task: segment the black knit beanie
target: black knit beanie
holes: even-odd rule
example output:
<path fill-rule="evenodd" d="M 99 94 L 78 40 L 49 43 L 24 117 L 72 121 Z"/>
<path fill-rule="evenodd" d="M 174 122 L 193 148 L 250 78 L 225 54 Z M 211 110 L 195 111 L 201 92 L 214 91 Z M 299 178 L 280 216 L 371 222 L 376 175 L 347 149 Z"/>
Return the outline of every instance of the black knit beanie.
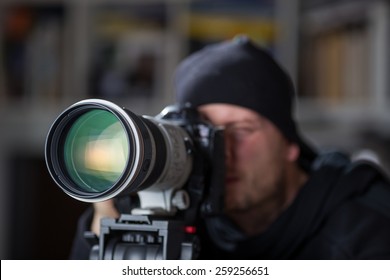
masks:
<path fill-rule="evenodd" d="M 271 121 L 282 133 L 288 139 L 293 142 L 298 143 L 301 149 L 301 157 L 311 161 L 315 155 L 313 151 L 302 139 L 297 130 L 292 111 L 295 94 L 293 83 L 287 74 L 265 50 L 257 46 L 246 37 L 242 36 L 229 41 L 210 45 L 191 55 L 178 66 L 175 77 L 177 102 L 182 105 L 190 103 L 193 107 L 213 103 L 226 103 L 240 106 L 254 110 Z"/>

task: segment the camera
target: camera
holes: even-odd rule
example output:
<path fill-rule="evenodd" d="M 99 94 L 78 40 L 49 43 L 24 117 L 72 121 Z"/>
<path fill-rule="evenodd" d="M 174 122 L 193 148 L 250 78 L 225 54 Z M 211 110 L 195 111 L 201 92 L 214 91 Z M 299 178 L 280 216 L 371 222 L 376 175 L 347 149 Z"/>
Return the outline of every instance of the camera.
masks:
<path fill-rule="evenodd" d="M 107 100 L 95 99 L 86 99 L 72 105 L 60 114 L 52 125 L 47 136 L 45 147 L 45 157 L 48 170 L 55 183 L 67 194 L 73 198 L 85 202 L 91 203 L 114 199 L 122 215 L 119 219 L 103 219 L 101 223 L 101 233 L 97 242 L 93 244 L 90 259 L 181 259 L 196 258 L 199 248 L 195 227 L 201 219 L 220 214 L 223 207 L 224 152 L 223 131 L 202 120 L 195 109 L 190 104 L 183 106 L 172 105 L 165 108 L 155 117 L 137 115 L 131 111 Z M 85 232 L 90 240 L 95 240 L 91 233 Z"/>

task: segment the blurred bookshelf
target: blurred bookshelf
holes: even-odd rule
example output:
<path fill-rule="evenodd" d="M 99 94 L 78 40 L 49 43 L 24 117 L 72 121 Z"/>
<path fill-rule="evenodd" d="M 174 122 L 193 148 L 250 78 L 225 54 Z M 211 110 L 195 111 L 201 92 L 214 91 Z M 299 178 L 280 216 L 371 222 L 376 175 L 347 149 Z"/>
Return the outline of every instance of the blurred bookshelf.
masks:
<path fill-rule="evenodd" d="M 24 259 L 67 259 L 78 216 L 88 205 L 69 198 L 53 184 L 46 170 L 44 159 L 44 144 L 47 131 L 58 114 L 71 104 L 85 98 L 104 98 L 126 107 L 138 114 L 156 114 L 164 107 L 174 101 L 172 80 L 175 67 L 185 56 L 209 43 L 229 39 L 241 34 L 247 34 L 271 51 L 291 73 L 296 73 L 297 31 L 298 1 L 264 0 L 217 0 L 211 1 L 197 0 L 1 0 L 0 5 L 0 127 L 2 134 L 0 141 L 0 222 L 2 226 L 0 233 L 0 254 L 1 258 Z"/>
<path fill-rule="evenodd" d="M 43 155 L 46 133 L 57 115 L 74 102 L 87 98 L 105 98 L 126 107 L 138 114 L 156 114 L 174 100 L 172 80 L 174 69 L 182 58 L 208 44 L 246 34 L 268 49 L 292 76 L 298 91 L 297 118 L 304 133 L 311 142 L 320 146 L 339 147 L 353 153 L 367 148 L 380 155 L 383 163 L 389 170 L 390 154 L 388 147 L 390 143 L 389 82 L 389 2 L 382 0 L 333 1 L 328 0 L 56 0 L 1 0 L 0 5 L 0 128 L 2 132 L 0 139 L 0 224 L 5 225 L 0 232 L 0 257 L 5 258 L 68 258 L 65 247 L 55 253 L 47 246 L 40 252 L 33 240 L 54 240 L 53 235 L 69 246 L 78 215 L 88 206 L 68 198 L 51 181 L 45 167 Z M 31 237 L 22 239 L 22 232 Z M 45 231 L 45 220 L 50 230 Z M 55 232 L 60 221 L 64 222 Z"/>
<path fill-rule="evenodd" d="M 388 40 L 389 8 L 386 1 L 341 1 L 340 3 L 332 4 L 317 8 L 303 14 L 302 20 L 301 49 L 301 97 L 306 97 L 335 106 L 339 105 L 343 106 L 348 104 L 357 105 L 373 102 L 381 104 L 380 99 L 385 97 L 385 90 L 377 87 L 375 77 L 386 76 L 385 62 L 388 58 L 385 46 Z M 377 56 L 382 61 L 379 65 Z M 308 75 L 314 78 L 306 78 Z"/>
<path fill-rule="evenodd" d="M 57 3 L 47 5 L 39 4 L 35 5 L 13 5 L 2 7 L 1 18 L 2 22 L 1 39 L 1 76 L 2 86 L 0 95 L 1 99 L 1 108 L 3 109 L 16 104 L 25 103 L 31 105 L 38 104 L 42 102 L 50 104 L 60 98 L 63 69 L 62 67 L 64 58 L 64 22 L 66 12 L 62 4 Z"/>
<path fill-rule="evenodd" d="M 339 147 L 351 153 L 364 149 L 369 149 L 378 154 L 385 166 L 389 170 L 389 153 L 387 148 L 390 132 L 388 128 L 390 123 L 390 115 L 388 109 L 390 102 L 388 75 L 389 75 L 389 54 L 388 47 L 390 31 L 390 13 L 388 1 L 319 1 L 302 1 L 302 10 L 300 20 L 300 38 L 298 78 L 299 105 L 298 118 L 307 134 L 320 146 Z"/>

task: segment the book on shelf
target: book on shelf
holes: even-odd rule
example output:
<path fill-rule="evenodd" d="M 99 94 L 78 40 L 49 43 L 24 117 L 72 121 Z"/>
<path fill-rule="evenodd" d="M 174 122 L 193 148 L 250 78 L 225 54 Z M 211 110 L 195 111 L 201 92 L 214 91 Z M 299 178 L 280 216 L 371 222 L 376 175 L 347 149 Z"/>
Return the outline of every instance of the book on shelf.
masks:
<path fill-rule="evenodd" d="M 273 51 L 278 31 L 278 25 L 275 16 L 275 4 L 271 1 L 258 1 L 246 0 L 244 1 L 218 0 L 216 1 L 194 1 L 191 6 L 189 16 L 188 37 L 190 41 L 190 52 L 196 51 L 208 44 L 220 41 L 231 39 L 238 35 L 245 34 L 252 38 L 253 40 L 272 51 Z"/>
<path fill-rule="evenodd" d="M 142 4 L 120 5 L 102 7 L 95 13 L 93 21 L 92 56 L 90 63 L 90 95 L 94 97 L 114 99 L 119 98 L 146 99 L 157 96 L 162 88 L 165 58 L 167 58 L 166 46 L 167 34 L 167 13 L 165 7 L 160 3 L 150 4 Z"/>
<path fill-rule="evenodd" d="M 301 86 L 300 92 L 302 96 L 316 99 L 332 105 L 352 103 L 358 104 L 366 101 L 369 95 L 370 76 L 369 69 L 369 63 L 370 59 L 368 46 L 369 42 L 369 34 L 365 25 L 357 25 L 355 26 L 347 26 L 314 34 L 307 38 L 304 45 L 302 53 L 301 74 L 300 80 Z"/>
<path fill-rule="evenodd" d="M 2 90 L 4 100 L 9 101 L 26 101 L 51 102 L 57 100 L 61 94 L 62 57 L 63 48 L 62 46 L 64 22 L 64 10 L 61 5 L 45 6 L 24 5 L 26 6 L 11 6 L 3 11 L 4 19 L 2 30 L 1 50 L 2 64 L 1 79 L 4 83 Z"/>

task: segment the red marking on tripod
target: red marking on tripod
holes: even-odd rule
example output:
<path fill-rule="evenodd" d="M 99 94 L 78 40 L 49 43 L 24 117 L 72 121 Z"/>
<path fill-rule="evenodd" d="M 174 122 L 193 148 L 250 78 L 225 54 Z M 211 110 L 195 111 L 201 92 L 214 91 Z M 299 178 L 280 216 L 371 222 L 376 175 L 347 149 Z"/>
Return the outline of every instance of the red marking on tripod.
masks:
<path fill-rule="evenodd" d="M 196 227 L 194 226 L 186 226 L 185 228 L 185 232 L 189 234 L 195 234 L 196 232 Z"/>

